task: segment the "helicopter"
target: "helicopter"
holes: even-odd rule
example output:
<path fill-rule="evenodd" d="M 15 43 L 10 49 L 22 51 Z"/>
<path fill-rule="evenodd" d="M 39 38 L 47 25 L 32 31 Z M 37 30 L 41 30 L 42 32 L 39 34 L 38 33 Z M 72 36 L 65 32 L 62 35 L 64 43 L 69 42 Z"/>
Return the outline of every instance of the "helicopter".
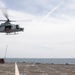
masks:
<path fill-rule="evenodd" d="M 1 23 L 0 26 L 0 33 L 4 33 L 8 34 L 12 33 L 16 34 L 16 32 L 19 32 L 24 31 L 24 28 L 20 27 L 19 24 L 13 24 L 10 22 L 16 22 L 16 20 L 11 20 L 8 18 L 8 14 L 5 12 L 2 14 L 5 16 L 6 20 L 0 20 L 0 21 L 4 21 L 4 23 Z"/>

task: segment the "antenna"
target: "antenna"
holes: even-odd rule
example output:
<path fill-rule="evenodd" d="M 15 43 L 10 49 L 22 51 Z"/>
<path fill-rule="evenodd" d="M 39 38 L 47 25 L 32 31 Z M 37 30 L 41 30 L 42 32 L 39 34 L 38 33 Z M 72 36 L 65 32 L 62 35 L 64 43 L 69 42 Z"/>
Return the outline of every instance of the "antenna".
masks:
<path fill-rule="evenodd" d="M 6 57 L 8 45 L 6 45 L 5 56 L 4 54 L 4 59 L 6 59 Z"/>

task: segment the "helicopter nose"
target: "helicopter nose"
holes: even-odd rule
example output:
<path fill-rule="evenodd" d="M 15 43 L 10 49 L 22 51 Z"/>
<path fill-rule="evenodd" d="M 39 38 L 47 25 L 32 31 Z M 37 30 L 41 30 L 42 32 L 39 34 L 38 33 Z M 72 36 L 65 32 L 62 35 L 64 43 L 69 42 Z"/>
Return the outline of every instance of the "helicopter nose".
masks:
<path fill-rule="evenodd" d="M 24 31 L 24 28 L 21 28 L 21 31 Z"/>

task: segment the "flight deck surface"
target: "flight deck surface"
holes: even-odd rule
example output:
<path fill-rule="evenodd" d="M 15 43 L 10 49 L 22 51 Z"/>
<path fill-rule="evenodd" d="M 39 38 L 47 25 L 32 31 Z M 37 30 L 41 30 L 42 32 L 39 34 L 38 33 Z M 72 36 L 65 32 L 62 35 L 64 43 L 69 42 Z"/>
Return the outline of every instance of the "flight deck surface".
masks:
<path fill-rule="evenodd" d="M 68 64 L 70 65 L 60 64 L 47 64 L 33 63 L 17 63 L 20 74 L 21 75 L 75 75 L 75 65 L 72 65 Z M 15 75 L 15 63 L 6 63 L 4 64 L 0 64 L 0 75 Z"/>

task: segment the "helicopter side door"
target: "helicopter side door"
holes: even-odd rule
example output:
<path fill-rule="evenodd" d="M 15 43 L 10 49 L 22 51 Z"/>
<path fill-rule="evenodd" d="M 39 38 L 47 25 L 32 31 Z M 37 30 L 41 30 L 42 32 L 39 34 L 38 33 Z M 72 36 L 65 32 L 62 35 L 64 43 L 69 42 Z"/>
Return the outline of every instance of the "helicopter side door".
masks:
<path fill-rule="evenodd" d="M 11 26 L 12 27 L 10 24 L 9 26 L 5 26 L 5 31 L 7 31 L 11 30 Z"/>

